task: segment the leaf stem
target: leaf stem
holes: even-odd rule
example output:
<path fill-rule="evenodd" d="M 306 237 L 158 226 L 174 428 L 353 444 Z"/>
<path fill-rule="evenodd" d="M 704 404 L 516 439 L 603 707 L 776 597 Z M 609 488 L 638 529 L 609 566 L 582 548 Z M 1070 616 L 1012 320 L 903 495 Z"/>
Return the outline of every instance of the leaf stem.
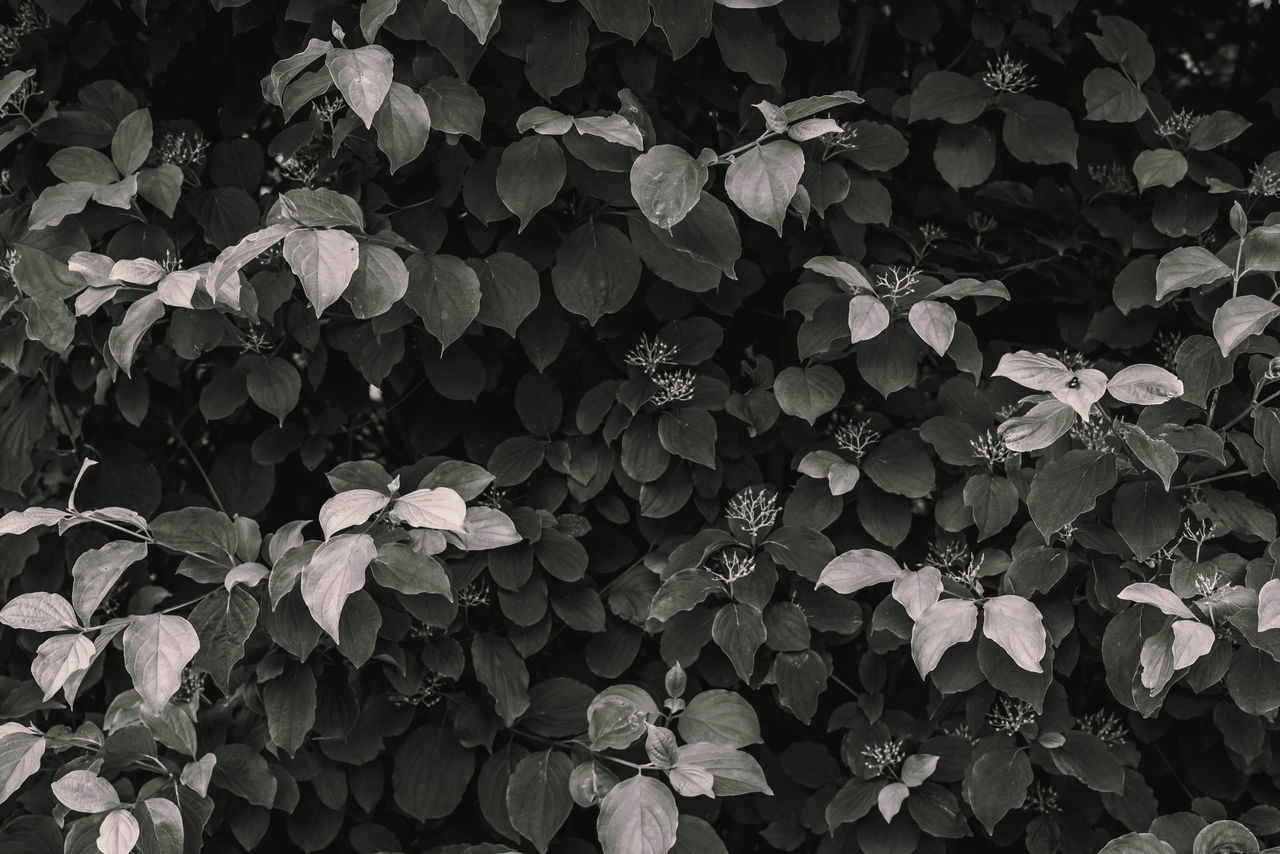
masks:
<path fill-rule="evenodd" d="M 1235 416 L 1220 428 L 1218 428 L 1219 432 L 1225 432 L 1253 414 L 1256 409 L 1266 403 L 1280 396 L 1280 391 L 1277 391 L 1259 400 L 1254 401 L 1244 410 Z"/>
<path fill-rule="evenodd" d="M 1237 471 L 1222 473 L 1173 486 L 1172 491 L 1189 489 L 1204 484 L 1232 478 L 1250 474 L 1247 470 L 1239 470 Z"/>

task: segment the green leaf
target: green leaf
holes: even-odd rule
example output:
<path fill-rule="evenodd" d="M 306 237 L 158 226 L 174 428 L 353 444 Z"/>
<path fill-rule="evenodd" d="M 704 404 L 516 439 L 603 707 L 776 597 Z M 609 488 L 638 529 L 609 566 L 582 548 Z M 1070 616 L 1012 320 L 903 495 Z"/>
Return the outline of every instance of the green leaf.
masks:
<path fill-rule="evenodd" d="M 846 782 L 827 805 L 825 816 L 829 830 L 833 831 L 843 824 L 857 821 L 866 816 L 877 803 L 879 793 L 887 783 L 881 779 L 867 781 L 861 780 L 855 777 Z"/>
<path fill-rule="evenodd" d="M 1132 21 L 1118 16 L 1099 16 L 1097 22 L 1102 36 L 1089 34 L 1088 38 L 1092 41 L 1102 58 L 1124 68 L 1141 85 L 1152 75 L 1155 65 L 1155 54 L 1144 30 Z"/>
<path fill-rule="evenodd" d="M 531 841 L 536 849 L 544 854 L 550 842 L 572 811 L 573 802 L 569 793 L 569 780 L 574 764 L 565 753 L 549 749 L 524 757 L 515 767 L 506 790 L 506 804 L 511 824 L 518 832 Z"/>
<path fill-rule="evenodd" d="M 334 229 L 301 229 L 291 231 L 284 237 L 283 254 L 290 267 L 298 278 L 317 318 L 340 297 L 348 286 L 359 263 L 359 245 L 355 238 L 346 232 Z"/>
<path fill-rule="evenodd" d="M 1026 791 L 1034 778 L 1030 760 L 1026 753 L 1014 748 L 998 748 L 982 755 L 965 769 L 963 784 L 964 798 L 988 833 L 993 833 L 997 824 L 1008 812 L 1023 805 L 1026 795 Z"/>
<path fill-rule="evenodd" d="M 96 840 L 98 851 L 102 854 L 130 854 L 140 837 L 140 828 L 137 820 L 126 809 L 118 809 L 111 812 L 104 818 Z"/>
<path fill-rule="evenodd" d="M 878 297 L 867 294 L 857 294 L 850 301 L 848 311 L 848 322 L 851 343 L 874 339 L 890 325 L 890 313 Z"/>
<path fill-rule="evenodd" d="M 525 229 L 535 214 L 554 201 L 566 178 L 566 161 L 560 144 L 552 137 L 537 135 L 516 141 L 502 151 L 496 177 L 497 192 L 504 205 L 520 219 L 520 232 Z"/>
<path fill-rule="evenodd" d="M 1172 476 L 1176 472 L 1179 462 L 1178 452 L 1166 441 L 1153 438 L 1135 425 L 1127 425 L 1120 429 L 1120 433 L 1127 447 L 1142 464 L 1159 476 L 1166 490 L 1170 488 Z"/>
<path fill-rule="evenodd" d="M 317 59 L 327 54 L 333 47 L 330 42 L 312 38 L 303 50 L 291 56 L 276 62 L 267 77 L 262 80 L 261 87 L 263 95 L 267 101 L 278 106 L 283 106 L 283 93 L 286 87 L 309 65 Z"/>
<path fill-rule="evenodd" d="M 912 305 L 909 311 L 909 322 L 920 338 L 940 356 L 945 355 L 950 346 L 954 335 L 957 319 L 955 311 L 948 305 L 932 300 L 923 300 Z"/>
<path fill-rule="evenodd" d="M 364 217 L 358 203 L 349 195 L 325 188 L 312 189 L 300 188 L 283 193 L 269 211 L 266 222 L 268 226 L 283 223 L 287 223 L 316 228 L 348 228 L 364 231 Z"/>
<path fill-rule="evenodd" d="M 507 252 L 498 252 L 480 261 L 467 262 L 477 274 L 481 289 L 481 300 L 477 318 L 481 324 L 502 329 L 514 338 L 520 325 L 538 305 L 540 294 L 538 275 L 532 266 L 520 256 Z"/>
<path fill-rule="evenodd" d="M 242 585 L 234 585 L 230 591 L 221 588 L 209 594 L 193 609 L 188 618 L 199 639 L 200 646 L 193 664 L 209 673 L 221 690 L 230 693 L 230 674 L 232 669 L 244 656 L 245 643 L 256 626 L 259 612 L 257 600 Z"/>
<path fill-rule="evenodd" d="M 700 160 L 694 159 L 681 148 L 671 145 L 657 145 L 638 157 L 631 167 L 630 182 L 632 196 L 648 220 L 660 228 L 669 229 L 683 220 L 699 201 L 702 188 L 708 177 L 707 166 Z"/>
<path fill-rule="evenodd" d="M 52 783 L 51 788 L 57 801 L 69 810 L 90 814 L 102 812 L 120 807 L 121 802 L 118 794 L 109 782 L 94 772 L 86 770 L 72 770 Z"/>
<path fill-rule="evenodd" d="M 937 602 L 925 610 L 915 622 L 911 632 L 911 647 L 912 657 L 922 677 L 928 676 L 937 666 L 946 651 L 957 644 L 969 641 L 973 636 L 977 623 L 977 606 L 973 601 L 965 599 L 946 599 Z"/>
<path fill-rule="evenodd" d="M 843 379 L 835 369 L 826 365 L 816 365 L 808 367 L 791 366 L 785 369 L 776 376 L 773 388 L 782 412 L 802 418 L 813 425 L 818 418 L 835 408 L 844 393 L 845 385 Z"/>
<path fill-rule="evenodd" d="M 278 357 L 258 357 L 249 360 L 249 367 L 246 378 L 246 384 L 249 396 L 258 407 L 275 416 L 282 426 L 285 418 L 297 405 L 301 389 L 301 378 L 296 368 L 288 362 Z"/>
<path fill-rule="evenodd" d="M 1263 632 L 1273 629 L 1280 628 L 1280 579 L 1271 579 L 1264 584 L 1258 594 L 1258 631 Z"/>
<path fill-rule="evenodd" d="M 73 703 L 81 680 L 92 663 L 96 653 L 95 644 L 84 635 L 78 634 L 67 634 L 50 637 L 40 645 L 31 667 L 32 676 L 43 691 L 43 700 L 47 701 L 65 686 L 68 703 Z"/>
<path fill-rule="evenodd" d="M 952 124 L 963 125 L 971 122 L 980 116 L 991 102 L 992 93 L 985 85 L 962 75 L 948 71 L 935 71 L 926 75 L 911 94 L 909 117 L 910 122 L 932 119 L 941 119 Z"/>
<path fill-rule="evenodd" d="M 712 33 L 712 18 L 715 0 L 651 0 L 653 23 L 662 30 L 670 48 L 673 59 L 679 59 L 691 51 L 699 41 Z"/>
<path fill-rule="evenodd" d="M 389 248 L 368 243 L 361 243 L 359 250 L 359 263 L 343 296 L 352 309 L 354 316 L 359 319 L 369 319 L 387 313 L 407 292 L 409 275 L 406 266 L 395 251 Z"/>
<path fill-rule="evenodd" d="M 1019 667 L 1033 673 L 1043 673 L 1040 662 L 1046 652 L 1046 635 L 1040 612 L 1029 600 L 1017 595 L 1000 595 L 987 600 L 983 607 L 983 634 L 1004 649 Z"/>
<path fill-rule="evenodd" d="M 59 184 L 44 189 L 33 205 L 29 216 L 28 227 L 34 231 L 58 225 L 65 217 L 80 213 L 100 186 L 92 183 L 78 182 Z"/>
<path fill-rule="evenodd" d="M 823 568 L 816 583 L 817 587 L 828 587 L 838 593 L 850 594 L 869 586 L 890 581 L 895 581 L 903 575 L 904 571 L 894 559 L 885 553 L 872 549 L 856 549 L 839 554 Z"/>
<path fill-rule="evenodd" d="M 431 124 L 437 131 L 448 134 L 464 134 L 478 140 L 481 134 L 482 125 L 486 109 L 485 102 L 474 88 L 462 81 L 452 77 L 436 77 L 419 90 L 427 106 Z"/>
<path fill-rule="evenodd" d="M 1109 842 L 1100 850 L 1098 854 L 1177 854 L 1177 849 L 1154 834 L 1143 832 L 1130 832 Z"/>
<path fill-rule="evenodd" d="M 122 637 L 125 665 L 145 706 L 153 710 L 161 710 L 181 685 L 183 671 L 200 649 L 200 640 L 193 626 L 183 617 L 160 614 L 151 614 L 132 618 Z"/>
<path fill-rule="evenodd" d="M 716 468 L 716 456 L 715 449 L 717 430 L 714 418 L 706 410 L 686 408 L 660 414 L 658 422 L 658 433 L 662 446 L 670 453 L 711 469 Z"/>
<path fill-rule="evenodd" d="M 237 276 L 237 271 L 298 228 L 294 223 L 277 223 L 248 235 L 232 246 L 219 253 L 206 275 L 206 288 L 210 294 L 217 298 Z"/>
<path fill-rule="evenodd" d="M 641 152 L 644 148 L 642 131 L 627 118 L 617 113 L 604 116 L 581 116 L 573 118 L 573 126 L 580 134 L 595 136 L 608 142 L 629 147 Z"/>
<path fill-rule="evenodd" d="M 397 498 L 393 504 L 389 516 L 391 520 L 404 523 L 413 528 L 456 531 L 462 531 L 465 522 L 466 506 L 460 495 L 452 489 L 444 487 L 415 490 Z"/>
<path fill-rule="evenodd" d="M 1156 149 L 1139 152 L 1132 168 L 1140 191 L 1159 186 L 1172 187 L 1179 183 L 1188 172 L 1188 163 L 1184 154 L 1173 149 Z M 1199 247 L 1189 247 L 1204 252 Z"/>
<path fill-rule="evenodd" d="M 441 722 L 431 722 L 422 726 L 409 735 L 395 753 L 393 773 L 391 782 L 395 804 L 419 821 L 449 817 L 458 808 L 468 789 L 475 766 L 474 752 L 463 747 L 452 731 Z"/>
<path fill-rule="evenodd" d="M 71 604 L 62 595 L 50 593 L 26 593 L 13 598 L 0 609 L 0 622 L 13 628 L 41 632 L 50 632 L 65 629 L 75 629 L 79 627 L 79 621 Z"/>
<path fill-rule="evenodd" d="M 445 0 L 450 11 L 463 22 L 481 44 L 485 44 L 492 31 L 498 16 L 501 0 Z"/>
<path fill-rule="evenodd" d="M 1114 398 L 1122 402 L 1139 405 L 1157 405 L 1182 395 L 1184 388 L 1182 382 L 1172 373 L 1155 365 L 1138 364 L 1128 366 L 1120 370 L 1108 381 L 1107 390 Z"/>
<path fill-rule="evenodd" d="M 151 151 L 153 130 L 151 117 L 149 110 L 144 108 L 131 113 L 122 120 L 116 130 L 111 143 L 111 152 L 112 160 L 121 174 L 127 176 L 135 172 L 143 165 Z"/>
<path fill-rule="evenodd" d="M 1191 131 L 1188 141 L 1191 148 L 1198 151 L 1208 151 L 1236 138 L 1251 126 L 1250 122 L 1234 112 L 1223 110 L 1219 110 L 1199 120 Z"/>
<path fill-rule="evenodd" d="M 718 610 L 712 623 L 711 636 L 728 657 L 738 675 L 745 681 L 749 680 L 755 668 L 755 653 L 764 644 L 767 634 L 761 612 L 749 604 L 737 603 L 724 606 Z"/>
<path fill-rule="evenodd" d="M 325 64 L 333 81 L 346 102 L 363 122 L 366 128 L 372 127 L 376 114 L 391 90 L 394 60 L 390 52 L 379 45 L 367 45 L 353 50 L 334 48 L 330 49 L 325 56 Z"/>
<path fill-rule="evenodd" d="M 1065 163 L 1075 168 L 1078 137 L 1069 112 L 1059 105 L 1022 95 L 1010 95 L 1002 98 L 999 105 L 1005 116 L 1002 131 L 1003 139 L 1011 154 L 1022 162 L 1047 165 Z"/>
<path fill-rule="evenodd" d="M 46 746 L 46 741 L 43 736 L 29 731 L 21 724 L 10 724 L 0 725 L 0 803 L 6 801 L 28 779 L 38 771 Z"/>
<path fill-rule="evenodd" d="M 49 159 L 47 166 L 51 172 L 64 182 L 84 182 L 101 185 L 113 183 L 119 180 L 120 175 L 110 158 L 95 150 L 79 146 L 75 146 L 58 150 Z"/>
<path fill-rule="evenodd" d="M 1085 118 L 1090 120 L 1123 123 L 1134 123 L 1146 113 L 1148 106 L 1147 97 L 1131 81 L 1118 71 L 1108 68 L 1098 68 L 1089 73 L 1083 84 L 1087 113 Z"/>
<path fill-rule="evenodd" d="M 635 248 L 624 234 L 612 226 L 589 222 L 577 228 L 567 236 L 557 251 L 551 277 L 557 299 L 566 310 L 586 318 L 593 327 L 604 315 L 619 312 L 630 301 L 639 283 L 641 267 Z"/>
<path fill-rule="evenodd" d="M 1063 733 L 1063 745 L 1048 751 L 1055 767 L 1061 773 L 1075 777 L 1095 791 L 1121 793 L 1124 788 L 1124 768 L 1114 756 L 1110 748 L 1096 735 L 1075 730 Z"/>
<path fill-rule="evenodd" d="M 185 832 L 182 814 L 178 806 L 172 801 L 159 797 L 152 797 L 142 800 L 143 809 L 139 812 L 136 802 L 134 809 L 142 829 L 141 849 L 145 854 L 173 854 L 184 850 Z"/>
<path fill-rule="evenodd" d="M 720 745 L 701 742 L 681 746 L 677 752 L 676 768 L 681 769 L 693 768 L 710 773 L 713 778 L 712 788 L 715 796 L 722 797 L 759 792 L 771 796 L 772 791 L 766 780 L 762 769 L 753 757 L 743 751 Z"/>
<path fill-rule="evenodd" d="M 1162 299 L 1172 293 L 1185 289 L 1218 282 L 1231 276 L 1233 271 L 1223 262 L 1207 250 L 1199 246 L 1177 248 L 1160 258 L 1156 273 L 1156 299 Z"/>
<path fill-rule="evenodd" d="M 415 160 L 425 148 L 432 125 L 432 117 L 422 96 L 404 84 L 392 82 L 372 120 L 372 127 L 377 133 L 378 146 L 389 158 L 390 172 L 394 174 L 402 166 Z"/>
<path fill-rule="evenodd" d="M 721 689 L 712 689 L 699 693 L 693 698 L 677 720 L 680 735 L 687 742 L 706 742 L 732 748 L 739 748 L 761 742 L 760 725 L 754 708 L 739 694 Z"/>
<path fill-rule="evenodd" d="M 343 608 L 348 598 L 365 584 L 365 571 L 377 552 L 373 540 L 367 533 L 339 535 L 319 546 L 301 573 L 301 590 L 304 601 L 317 624 L 335 640 L 339 641 L 339 626 Z"/>
<path fill-rule="evenodd" d="M 665 854 L 675 845 L 678 817 L 676 802 L 668 786 L 650 777 L 638 775 L 615 785 L 602 801 L 597 822 L 597 832 L 604 854 Z"/>
<path fill-rule="evenodd" d="M 1113 504 L 1113 523 L 1117 531 L 1133 551 L 1137 560 L 1145 560 L 1165 546 L 1178 533 L 1181 522 L 1181 508 L 1176 499 L 1156 482 L 1146 480 L 1124 484 L 1117 490 Z"/>
<path fill-rule="evenodd" d="M 305 663 L 290 662 L 281 674 L 262 685 L 262 700 L 267 719 L 268 731 L 272 742 L 292 756 L 297 752 L 314 726 L 317 714 L 317 683 L 311 666 Z"/>
<path fill-rule="evenodd" d="M 786 212 L 799 184 L 805 163 L 803 151 L 797 144 L 787 141 L 777 141 L 753 147 L 733 161 L 725 174 L 725 189 L 731 200 L 750 217 L 772 227 L 781 236 Z"/>
<path fill-rule="evenodd" d="M 127 375 L 131 376 L 132 363 L 142 338 L 151 327 L 164 316 L 165 308 L 159 294 L 154 292 L 145 295 L 130 305 L 120 325 L 112 328 L 108 336 L 108 346 L 113 357 Z"/>
<path fill-rule="evenodd" d="M 1280 307 L 1271 301 L 1257 296 L 1249 295 L 1230 298 L 1214 314 L 1212 325 L 1214 336 L 1224 357 L 1229 356 L 1232 350 L 1250 336 L 1261 333 L 1280 313 Z"/>
<path fill-rule="evenodd" d="M 728 13 L 718 8 L 714 13 L 714 34 L 724 63 L 730 69 L 747 74 L 754 82 L 780 89 L 788 58 L 784 50 L 778 46 L 773 30 L 765 25 L 759 16 L 753 13 Z"/>
<path fill-rule="evenodd" d="M 876 444 L 862 462 L 861 469 L 875 484 L 886 492 L 911 498 L 920 498 L 933 492 L 936 486 L 936 472 L 929 454 L 928 446 L 915 431 L 900 431 L 891 434 Z"/>
<path fill-rule="evenodd" d="M 978 538 L 983 540 L 1003 530 L 1012 520 L 1018 509 L 1019 501 L 1016 489 L 1008 478 L 984 473 L 978 473 L 969 478 L 963 488 L 963 503 L 972 510 L 974 520 L 978 527 Z"/>
<path fill-rule="evenodd" d="M 978 186 L 987 180 L 994 168 L 996 156 L 995 136 L 989 129 L 979 126 L 962 125 L 944 128 L 939 135 L 933 154 L 934 163 L 943 179 L 955 190 Z"/>
<path fill-rule="evenodd" d="M 1034 478 L 1027 500 L 1028 509 L 1035 524 L 1047 540 L 1052 534 L 1094 507 L 1097 499 L 1115 485 L 1117 477 L 1115 456 L 1111 453 L 1086 450 L 1073 450 L 1045 466 Z"/>
<path fill-rule="evenodd" d="M 472 641 L 471 654 L 477 677 L 495 700 L 498 715 L 509 726 L 527 710 L 530 702 L 528 693 L 529 675 L 524 660 L 509 640 L 491 634 L 477 633 Z"/>
<path fill-rule="evenodd" d="M 427 329 L 440 343 L 442 351 L 458 340 L 480 312 L 481 286 L 475 271 L 455 256 L 437 254 L 429 256 L 414 255 L 405 263 L 409 275 L 407 292 L 403 300 L 423 321 Z"/>

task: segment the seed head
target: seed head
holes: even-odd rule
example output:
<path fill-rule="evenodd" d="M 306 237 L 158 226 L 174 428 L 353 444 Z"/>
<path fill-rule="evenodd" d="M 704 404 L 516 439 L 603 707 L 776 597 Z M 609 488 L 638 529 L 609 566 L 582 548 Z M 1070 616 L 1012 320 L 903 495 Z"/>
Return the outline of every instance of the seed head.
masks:
<path fill-rule="evenodd" d="M 1034 87 L 1036 83 L 1035 76 L 1027 72 L 1027 64 L 1013 59 L 1006 54 L 995 63 L 988 62 L 988 71 L 983 75 L 982 82 L 995 92 L 1013 94 L 1022 93 Z"/>
<path fill-rule="evenodd" d="M 889 769 L 896 769 L 906 757 L 904 742 L 896 737 L 865 746 L 859 755 L 864 759 L 869 770 L 878 775 Z"/>
<path fill-rule="evenodd" d="M 747 533 L 753 537 L 773 526 L 780 511 L 776 495 L 773 491 L 762 488 L 758 489 L 749 487 L 740 491 L 730 501 L 725 511 L 726 518 L 738 522 Z"/>
<path fill-rule="evenodd" d="M 696 385 L 696 376 L 691 370 L 666 370 L 654 374 L 651 378 L 658 388 L 652 399 L 655 405 L 660 407 L 671 403 L 688 401 L 693 398 Z"/>
<path fill-rule="evenodd" d="M 880 441 L 881 435 L 870 427 L 870 419 L 863 419 L 855 422 L 850 421 L 840 426 L 834 433 L 834 439 L 840 448 L 855 455 L 859 462 L 873 446 Z"/>
<path fill-rule="evenodd" d="M 987 722 L 993 729 L 1008 734 L 1013 734 L 1017 732 L 1023 727 L 1036 721 L 1038 716 L 1030 705 L 1024 701 L 1002 696 L 997 702 L 995 707 L 987 714 Z"/>
<path fill-rule="evenodd" d="M 625 364 L 641 368 L 647 376 L 651 377 L 662 367 L 676 365 L 675 358 L 678 354 L 678 346 L 665 342 L 661 337 L 655 336 L 652 340 L 646 334 L 642 333 L 639 341 L 624 357 Z"/>

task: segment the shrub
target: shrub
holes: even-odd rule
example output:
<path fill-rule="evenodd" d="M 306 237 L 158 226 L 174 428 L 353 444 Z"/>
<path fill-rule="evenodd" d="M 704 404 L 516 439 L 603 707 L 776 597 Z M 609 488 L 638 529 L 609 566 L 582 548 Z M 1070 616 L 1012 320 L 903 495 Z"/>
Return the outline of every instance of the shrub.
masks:
<path fill-rule="evenodd" d="M 1269 1 L 1210 7 L 1076 9 L 1074 1 L 842 3 L 838 0 L 131 0 L 13 0 L 0 33 L 0 183 L 0 534 L 0 645 L 0 846 L 6 854 L 188 854 L 247 850 L 609 853 L 808 851 L 1253 852 L 1280 832 L 1276 711 L 1280 706 L 1280 340 L 1268 332 L 1280 313 L 1280 155 L 1271 56 L 1280 16 Z"/>

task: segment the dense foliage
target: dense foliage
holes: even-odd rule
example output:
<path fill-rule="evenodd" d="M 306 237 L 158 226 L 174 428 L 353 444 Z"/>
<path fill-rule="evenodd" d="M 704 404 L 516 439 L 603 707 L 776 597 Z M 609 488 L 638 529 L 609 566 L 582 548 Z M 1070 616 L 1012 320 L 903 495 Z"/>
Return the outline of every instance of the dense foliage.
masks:
<path fill-rule="evenodd" d="M 1271 89 L 1280 15 L 1272 4 L 1092 4 L 1063 0 L 567 0 L 8 0 L 0 21 L 0 504 L 0 848 L 5 854 L 295 851 L 644 854 L 785 851 L 1253 854 L 1280 835 L 1280 339 L 1267 331 L 1280 316 L 1280 91 Z"/>

